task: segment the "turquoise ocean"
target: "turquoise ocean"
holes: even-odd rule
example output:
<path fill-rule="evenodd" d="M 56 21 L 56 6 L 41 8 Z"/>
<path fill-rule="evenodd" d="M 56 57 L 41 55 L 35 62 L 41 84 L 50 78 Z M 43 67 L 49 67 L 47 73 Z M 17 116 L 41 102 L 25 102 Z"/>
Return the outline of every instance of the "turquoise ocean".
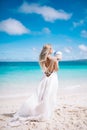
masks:
<path fill-rule="evenodd" d="M 43 73 L 40 67 L 38 62 L 0 62 L 0 96 L 10 96 L 20 94 L 25 94 L 30 92 L 34 89 L 36 89 L 39 84 L 40 80 L 42 79 Z M 70 87 L 68 88 L 73 88 L 81 86 L 87 86 L 87 60 L 78 60 L 76 61 L 61 61 L 59 64 L 58 78 L 59 82 L 59 88 L 65 88 Z"/>

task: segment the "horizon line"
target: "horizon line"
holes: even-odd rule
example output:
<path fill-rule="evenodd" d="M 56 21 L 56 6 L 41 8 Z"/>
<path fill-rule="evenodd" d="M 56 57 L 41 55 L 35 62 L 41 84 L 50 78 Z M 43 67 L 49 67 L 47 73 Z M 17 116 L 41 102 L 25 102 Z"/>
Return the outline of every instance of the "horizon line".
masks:
<path fill-rule="evenodd" d="M 17 60 L 17 61 L 16 60 L 12 61 L 13 60 L 10 60 L 6 61 L 0 61 L 1 62 L 38 62 L 40 61 L 34 60 L 30 60 L 28 61 L 29 60 L 23 61 L 18 60 L 20 61 Z M 87 60 L 87 59 L 71 59 L 69 60 L 60 60 L 63 61 L 76 61 L 83 60 Z"/>

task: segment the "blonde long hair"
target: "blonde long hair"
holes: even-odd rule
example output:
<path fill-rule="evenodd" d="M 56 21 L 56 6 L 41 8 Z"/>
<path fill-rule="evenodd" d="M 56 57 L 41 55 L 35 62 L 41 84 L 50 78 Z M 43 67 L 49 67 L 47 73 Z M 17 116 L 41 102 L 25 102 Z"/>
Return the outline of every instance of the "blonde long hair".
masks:
<path fill-rule="evenodd" d="M 39 63 L 41 67 L 43 70 L 44 71 L 46 71 L 45 62 L 47 59 L 48 54 L 49 56 L 50 47 L 51 49 L 51 44 L 47 44 L 45 45 L 44 45 L 39 56 Z"/>

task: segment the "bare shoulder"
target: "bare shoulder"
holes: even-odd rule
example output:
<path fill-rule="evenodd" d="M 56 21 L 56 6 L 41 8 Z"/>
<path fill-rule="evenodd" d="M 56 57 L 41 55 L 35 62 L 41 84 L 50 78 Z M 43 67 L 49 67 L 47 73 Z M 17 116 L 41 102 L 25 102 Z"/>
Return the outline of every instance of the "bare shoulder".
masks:
<path fill-rule="evenodd" d="M 51 57 L 53 56 L 49 55 L 46 57 L 50 60 L 53 58 Z"/>
<path fill-rule="evenodd" d="M 58 63 L 57 59 L 53 56 L 49 56 L 48 59 L 49 57 L 50 62 L 54 64 L 56 67 L 58 64 Z"/>
<path fill-rule="evenodd" d="M 55 62 L 57 61 L 55 57 L 53 56 L 48 55 L 48 59 Z"/>
<path fill-rule="evenodd" d="M 57 63 L 57 59 L 54 57 L 52 57 L 52 61 L 55 63 Z"/>

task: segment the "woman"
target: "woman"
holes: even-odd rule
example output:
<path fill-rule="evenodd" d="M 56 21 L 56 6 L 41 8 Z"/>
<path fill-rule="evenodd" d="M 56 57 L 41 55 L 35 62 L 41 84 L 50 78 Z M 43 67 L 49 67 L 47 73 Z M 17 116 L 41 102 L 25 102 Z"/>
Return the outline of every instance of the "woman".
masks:
<path fill-rule="evenodd" d="M 52 52 L 53 52 L 52 48 L 50 44 L 45 44 L 47 45 L 44 45 L 40 54 L 39 58 L 39 62 L 43 72 L 44 72 L 44 74 L 39 84 L 39 85 L 36 90 L 25 102 L 21 107 L 18 112 L 14 115 L 14 118 L 10 121 L 10 125 L 16 125 L 17 121 L 24 120 L 37 120 L 39 121 L 48 120 L 51 116 L 56 107 L 57 99 L 58 82 L 57 72 L 58 70 L 57 59 L 51 56 Z"/>

